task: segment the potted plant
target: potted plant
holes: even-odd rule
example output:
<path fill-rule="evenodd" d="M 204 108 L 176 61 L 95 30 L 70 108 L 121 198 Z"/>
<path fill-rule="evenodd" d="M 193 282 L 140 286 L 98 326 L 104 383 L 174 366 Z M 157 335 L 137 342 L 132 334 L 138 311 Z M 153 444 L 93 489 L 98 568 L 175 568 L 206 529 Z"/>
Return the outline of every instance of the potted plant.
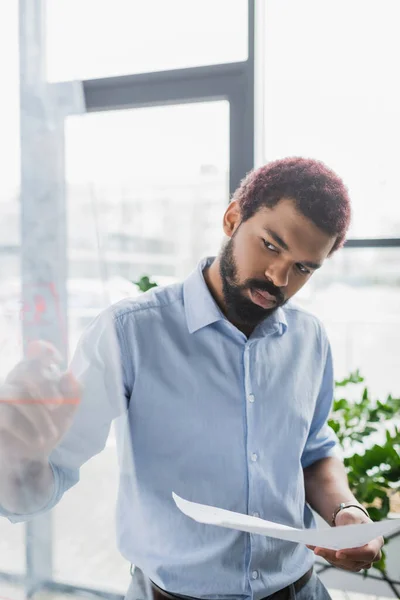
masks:
<path fill-rule="evenodd" d="M 384 401 L 372 399 L 368 389 L 364 384 L 363 378 L 357 370 L 342 381 L 335 382 L 336 391 L 333 409 L 329 424 L 335 432 L 343 449 L 345 466 L 352 491 L 357 498 L 368 510 L 372 520 L 376 521 L 387 518 L 390 512 L 398 511 L 400 494 L 400 431 L 399 427 L 400 407 L 400 399 L 389 394 Z M 381 573 L 396 595 L 400 597 L 391 582 L 386 571 L 386 557 L 384 552 L 381 561 L 374 565 Z"/>
<path fill-rule="evenodd" d="M 145 275 L 141 277 L 138 281 L 133 282 L 139 289 L 141 292 L 145 292 L 152 288 L 157 287 L 156 283 L 151 281 L 149 277 Z"/>

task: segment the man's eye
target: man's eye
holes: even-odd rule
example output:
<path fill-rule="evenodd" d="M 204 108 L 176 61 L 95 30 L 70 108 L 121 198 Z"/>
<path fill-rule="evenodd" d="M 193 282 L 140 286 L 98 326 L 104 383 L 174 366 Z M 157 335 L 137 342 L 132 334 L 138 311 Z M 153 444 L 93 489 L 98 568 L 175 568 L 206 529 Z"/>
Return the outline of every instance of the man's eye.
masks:
<path fill-rule="evenodd" d="M 278 251 L 276 247 L 272 244 L 266 240 L 264 239 L 263 238 L 263 242 L 266 248 L 271 251 L 276 252 Z"/>
<path fill-rule="evenodd" d="M 306 268 L 306 267 L 301 264 L 297 264 L 297 269 L 301 272 L 299 273 L 305 274 L 309 274 L 310 272 L 310 270 Z"/>

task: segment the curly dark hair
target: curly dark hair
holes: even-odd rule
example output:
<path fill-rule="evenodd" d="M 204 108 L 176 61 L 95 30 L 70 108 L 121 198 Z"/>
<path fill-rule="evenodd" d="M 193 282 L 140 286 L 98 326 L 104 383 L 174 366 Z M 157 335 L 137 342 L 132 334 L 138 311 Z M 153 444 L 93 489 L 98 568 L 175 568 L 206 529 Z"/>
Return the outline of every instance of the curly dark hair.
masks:
<path fill-rule="evenodd" d="M 233 200 L 238 201 L 243 222 L 251 217 L 262 207 L 274 207 L 282 198 L 289 198 L 293 200 L 298 211 L 323 231 L 336 238 L 331 254 L 343 245 L 350 222 L 351 212 L 349 194 L 342 180 L 322 162 L 316 160 L 298 157 L 290 157 L 269 163 L 249 173 L 233 195 Z"/>

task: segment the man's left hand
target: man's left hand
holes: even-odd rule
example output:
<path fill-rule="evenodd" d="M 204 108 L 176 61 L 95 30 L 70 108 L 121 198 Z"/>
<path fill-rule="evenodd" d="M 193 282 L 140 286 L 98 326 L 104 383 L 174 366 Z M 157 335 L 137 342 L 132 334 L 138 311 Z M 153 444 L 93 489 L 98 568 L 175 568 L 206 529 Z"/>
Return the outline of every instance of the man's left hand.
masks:
<path fill-rule="evenodd" d="M 358 572 L 372 567 L 373 563 L 379 561 L 382 555 L 380 550 L 384 544 L 384 538 L 380 537 L 361 547 L 336 551 L 320 547 L 308 546 L 318 556 L 322 557 L 334 566 L 352 572 Z M 353 524 L 368 523 L 372 522 L 358 508 L 348 508 L 340 511 L 336 517 L 336 525 L 341 526 Z"/>

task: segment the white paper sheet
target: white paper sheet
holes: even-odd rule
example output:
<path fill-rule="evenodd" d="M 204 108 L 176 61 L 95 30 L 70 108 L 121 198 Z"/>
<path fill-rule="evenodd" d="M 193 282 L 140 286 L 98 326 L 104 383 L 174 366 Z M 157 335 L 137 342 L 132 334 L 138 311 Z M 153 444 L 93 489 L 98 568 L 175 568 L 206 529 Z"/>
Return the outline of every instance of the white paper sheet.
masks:
<path fill-rule="evenodd" d="M 333 527 L 326 527 L 318 529 L 297 529 L 258 518 L 214 507 L 191 502 L 183 499 L 173 493 L 174 500 L 178 508 L 186 515 L 200 523 L 209 524 L 267 536 L 274 538 L 335 550 L 339 550 L 360 547 L 380 536 L 386 536 L 400 530 L 400 520 L 396 519 L 364 524 Z"/>

